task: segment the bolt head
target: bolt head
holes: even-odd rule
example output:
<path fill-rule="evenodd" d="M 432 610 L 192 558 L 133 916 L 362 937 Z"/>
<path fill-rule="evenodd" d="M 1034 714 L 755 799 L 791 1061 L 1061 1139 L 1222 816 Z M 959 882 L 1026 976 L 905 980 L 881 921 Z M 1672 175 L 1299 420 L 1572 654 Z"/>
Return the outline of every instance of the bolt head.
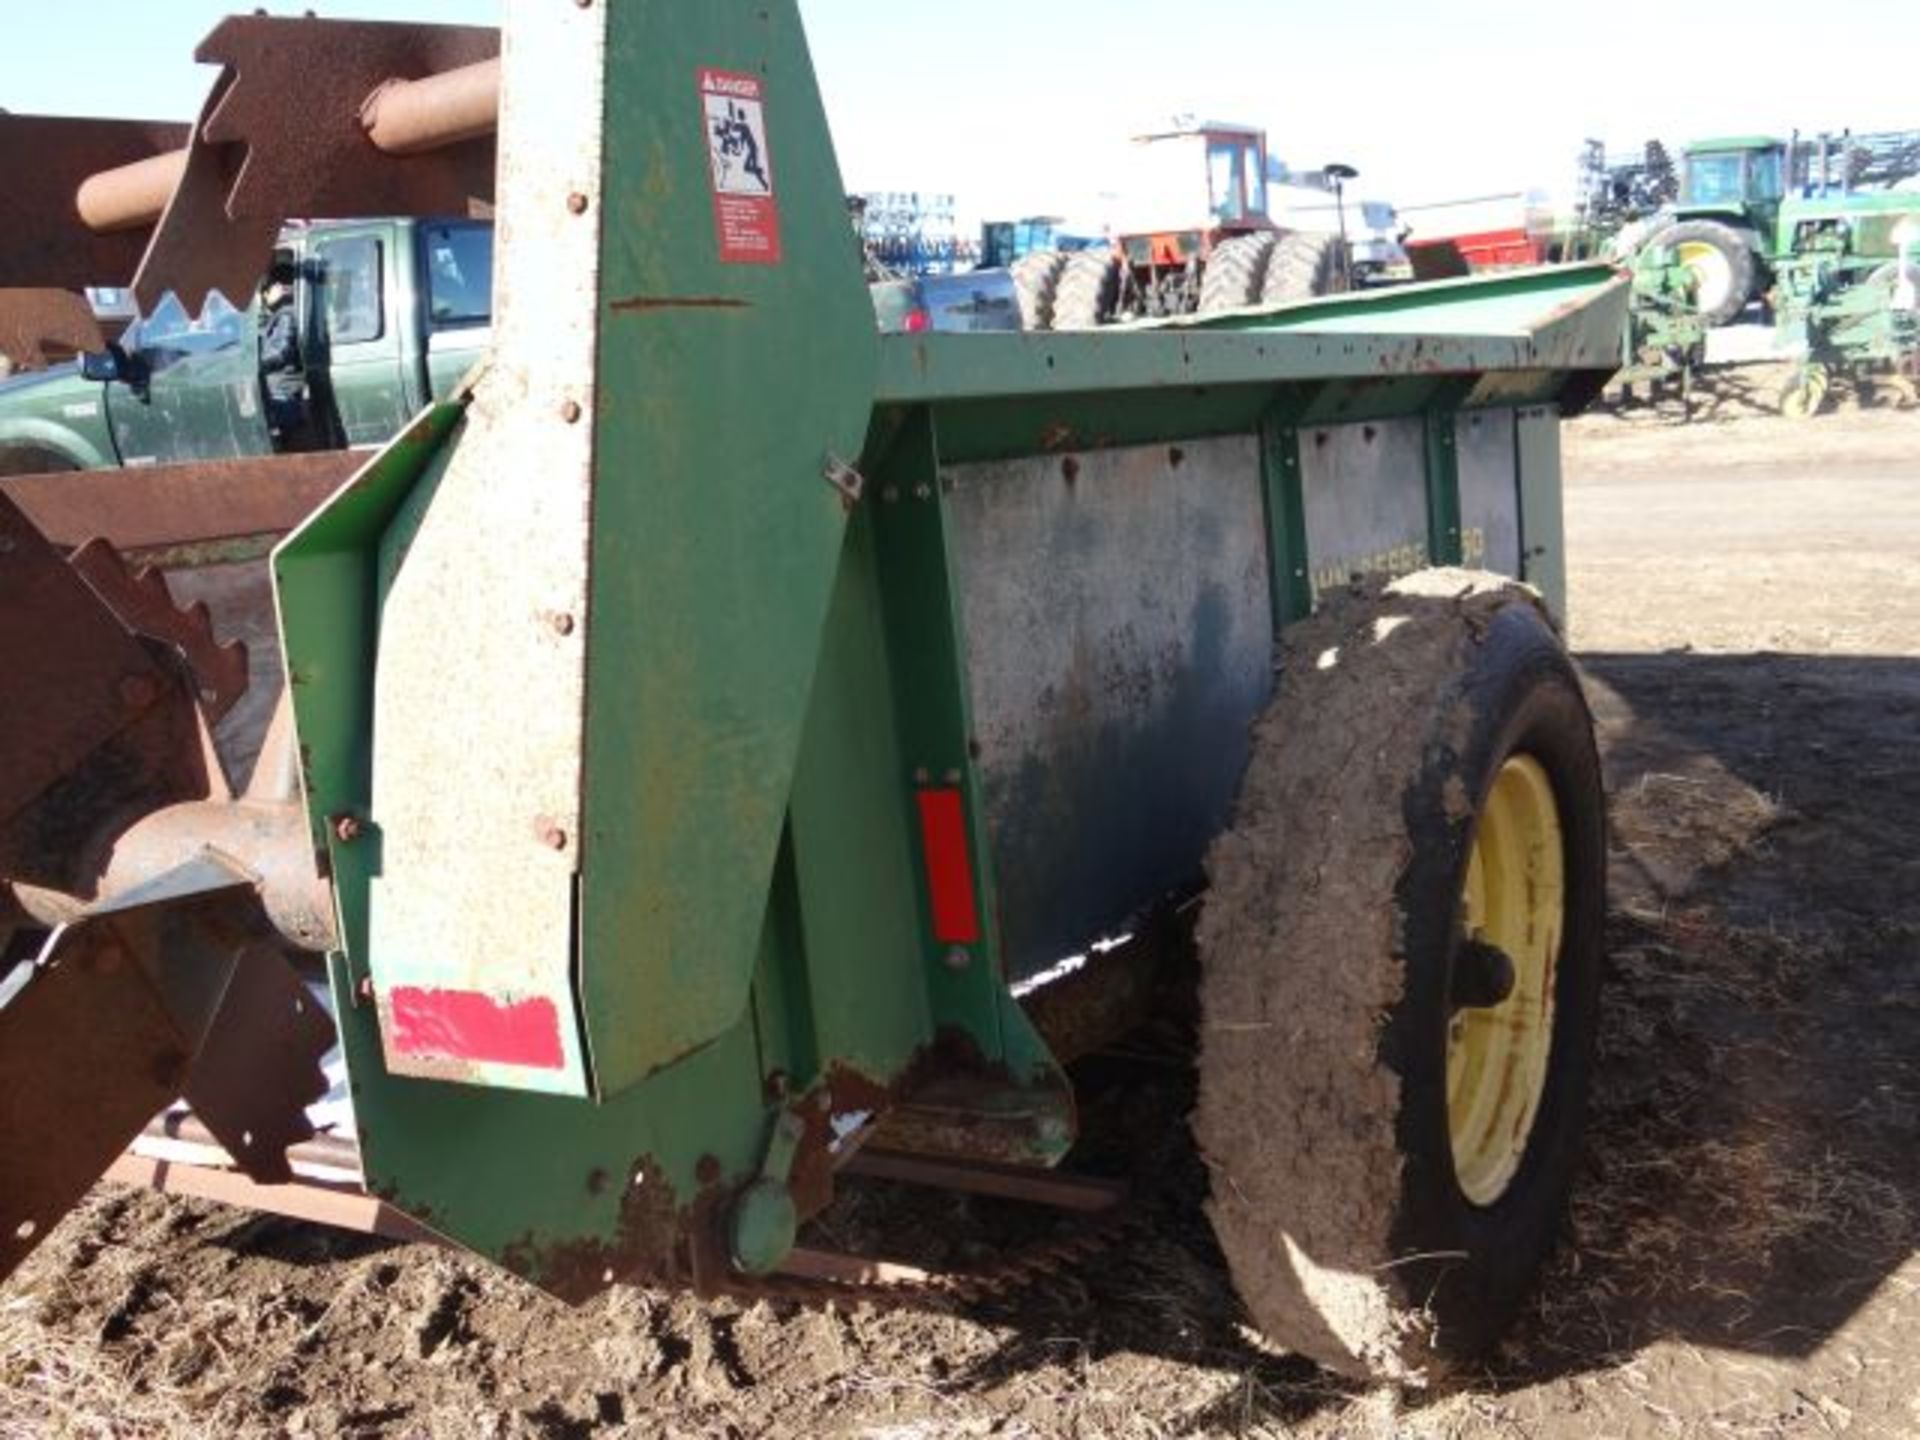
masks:
<path fill-rule="evenodd" d="M 971 953 L 966 947 L 954 946 L 947 951 L 944 957 L 944 962 L 949 969 L 955 972 L 965 971 L 970 966 L 972 959 Z"/>
<path fill-rule="evenodd" d="M 572 614 L 563 612 L 553 614 L 550 621 L 551 627 L 556 634 L 563 637 L 572 635 L 576 628 L 576 620 Z"/>
<path fill-rule="evenodd" d="M 574 192 L 569 195 L 567 201 L 567 208 L 570 213 L 577 216 L 585 214 L 589 206 L 589 199 L 584 193 Z"/>
<path fill-rule="evenodd" d="M 579 402 L 569 398 L 561 404 L 560 411 L 561 417 L 565 423 L 570 424 L 578 423 L 584 413 Z"/>
<path fill-rule="evenodd" d="M 566 850 L 570 842 L 570 838 L 564 828 L 549 819 L 541 819 L 536 828 L 539 841 L 546 847 L 557 852 Z"/>
<path fill-rule="evenodd" d="M 362 838 L 364 831 L 363 823 L 357 816 L 350 814 L 343 814 L 334 818 L 332 825 L 333 834 L 338 841 L 345 844 L 351 844 Z"/>

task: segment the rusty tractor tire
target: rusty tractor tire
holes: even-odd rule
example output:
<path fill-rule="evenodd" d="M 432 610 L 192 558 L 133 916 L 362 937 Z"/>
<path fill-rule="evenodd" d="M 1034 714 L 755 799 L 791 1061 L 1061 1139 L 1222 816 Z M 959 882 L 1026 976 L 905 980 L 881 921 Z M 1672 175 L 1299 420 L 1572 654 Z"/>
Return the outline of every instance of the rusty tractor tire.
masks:
<path fill-rule="evenodd" d="M 1036 251 L 1017 258 L 1009 269 L 1015 288 L 1022 330 L 1045 331 L 1053 328 L 1055 295 L 1069 256 L 1059 251 Z"/>
<path fill-rule="evenodd" d="M 1052 311 L 1052 328 L 1057 331 L 1084 330 L 1097 328 L 1112 319 L 1118 297 L 1120 275 L 1117 259 L 1106 249 L 1093 249 L 1072 253 L 1067 259 L 1056 286 Z"/>
<path fill-rule="evenodd" d="M 1742 313 L 1753 297 L 1759 279 L 1758 262 L 1753 247 L 1741 230 L 1717 221 L 1698 219 L 1683 221 L 1658 231 L 1653 239 L 1673 253 L 1696 277 L 1697 308 L 1708 327 L 1725 325 Z"/>
<path fill-rule="evenodd" d="M 1259 304 L 1268 263 L 1275 249 L 1275 235 L 1264 232 L 1235 236 L 1214 246 L 1202 274 L 1198 313 L 1205 315 Z"/>
<path fill-rule="evenodd" d="M 1208 854 L 1210 889 L 1200 921 L 1202 1028 L 1196 1135 L 1210 1174 L 1209 1216 L 1253 1322 L 1275 1343 L 1365 1381 L 1428 1384 L 1486 1350 L 1521 1306 L 1555 1240 L 1577 1165 L 1600 997 L 1606 850 L 1602 781 L 1590 714 L 1571 663 L 1532 592 L 1493 575 L 1440 569 L 1361 596 L 1340 597 L 1288 634 L 1278 691 L 1257 728 L 1233 823 Z"/>
<path fill-rule="evenodd" d="M 1293 232 L 1280 236 L 1265 271 L 1260 298 L 1262 306 L 1302 301 L 1342 292 L 1349 288 L 1345 267 L 1340 262 L 1340 242 L 1338 236 Z"/>

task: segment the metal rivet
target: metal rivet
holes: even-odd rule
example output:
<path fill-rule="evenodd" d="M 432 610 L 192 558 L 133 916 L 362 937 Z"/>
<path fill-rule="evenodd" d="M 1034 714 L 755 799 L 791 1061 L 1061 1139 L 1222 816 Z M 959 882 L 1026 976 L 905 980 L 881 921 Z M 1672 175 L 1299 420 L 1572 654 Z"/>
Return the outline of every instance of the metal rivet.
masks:
<path fill-rule="evenodd" d="M 585 213 L 589 206 L 589 199 L 584 193 L 574 192 L 568 196 L 567 205 L 569 212 L 577 216 Z"/>
<path fill-rule="evenodd" d="M 543 819 L 537 823 L 537 831 L 540 842 L 548 848 L 557 851 L 564 851 L 569 843 L 569 837 L 566 831 L 552 820 Z"/>
<path fill-rule="evenodd" d="M 932 498 L 932 492 L 931 487 L 923 483 L 915 486 L 914 491 L 915 498 L 923 501 Z"/>
<path fill-rule="evenodd" d="M 946 966 L 953 971 L 963 971 L 970 966 L 972 958 L 970 951 L 963 947 L 956 946 L 949 949 L 944 958 Z"/>
<path fill-rule="evenodd" d="M 925 766 L 915 769 L 914 776 L 915 783 L 923 786 L 931 783 L 931 773 Z"/>
<path fill-rule="evenodd" d="M 945 774 L 944 781 L 949 786 L 958 786 L 962 781 L 962 773 L 956 769 L 950 769 Z"/>
<path fill-rule="evenodd" d="M 572 399 L 565 400 L 560 409 L 561 417 L 566 424 L 575 424 L 581 419 L 583 411 L 579 402 Z"/>
<path fill-rule="evenodd" d="M 333 834 L 338 841 L 350 844 L 360 839 L 364 832 L 363 824 L 357 816 L 350 814 L 342 814 L 335 817 L 332 823 Z"/>
<path fill-rule="evenodd" d="M 563 637 L 571 635 L 577 626 L 573 614 L 563 612 L 552 614 L 549 624 L 555 633 Z"/>
<path fill-rule="evenodd" d="M 898 486 L 888 486 L 883 491 L 883 500 L 889 504 L 897 503 L 900 497 Z"/>

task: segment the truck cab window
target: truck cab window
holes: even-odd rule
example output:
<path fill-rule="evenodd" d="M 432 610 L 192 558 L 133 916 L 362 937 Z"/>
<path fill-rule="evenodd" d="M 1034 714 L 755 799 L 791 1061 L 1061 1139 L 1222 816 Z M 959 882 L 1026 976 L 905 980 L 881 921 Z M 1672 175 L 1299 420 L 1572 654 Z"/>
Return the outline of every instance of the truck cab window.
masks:
<path fill-rule="evenodd" d="M 334 346 L 379 340 L 384 332 L 382 269 L 383 247 L 379 239 L 369 236 L 355 236 L 322 242 L 316 247 L 323 289 L 327 339 Z"/>
<path fill-rule="evenodd" d="M 491 225 L 441 225 L 422 228 L 428 283 L 431 321 L 436 329 L 490 324 L 493 262 L 493 231 Z"/>

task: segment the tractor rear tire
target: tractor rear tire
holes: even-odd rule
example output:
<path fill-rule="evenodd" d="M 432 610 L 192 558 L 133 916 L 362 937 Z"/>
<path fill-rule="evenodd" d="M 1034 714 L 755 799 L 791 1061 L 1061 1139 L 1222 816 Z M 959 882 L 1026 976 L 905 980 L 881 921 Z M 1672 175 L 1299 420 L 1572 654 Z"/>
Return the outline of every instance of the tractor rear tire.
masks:
<path fill-rule="evenodd" d="M 1350 288 L 1344 266 L 1340 262 L 1338 236 L 1293 232 L 1280 237 L 1271 256 L 1264 277 L 1260 299 L 1262 306 L 1302 301 L 1342 292 Z"/>
<path fill-rule="evenodd" d="M 1234 236 L 1215 246 L 1209 256 L 1202 276 L 1198 313 L 1205 315 L 1259 304 L 1269 261 L 1275 250 L 1275 236 L 1269 232 Z"/>
<path fill-rule="evenodd" d="M 1053 328 L 1054 301 L 1058 285 L 1069 257 L 1059 251 L 1036 251 L 1020 257 L 1011 264 L 1010 271 L 1014 285 L 1023 330 L 1044 331 Z"/>
<path fill-rule="evenodd" d="M 1052 308 L 1052 329 L 1059 331 L 1085 330 L 1097 328 L 1111 320 L 1117 302 L 1119 285 L 1119 265 L 1109 250 L 1101 249 L 1076 252 L 1068 257 L 1057 282 Z"/>
<path fill-rule="evenodd" d="M 1691 220 L 1674 224 L 1651 237 L 1652 241 L 1670 250 L 1696 279 L 1696 308 L 1710 328 L 1727 324 L 1743 312 L 1753 296 L 1758 280 L 1758 264 L 1754 249 L 1744 232 L 1713 220 Z"/>
<path fill-rule="evenodd" d="M 1590 714 L 1571 663 L 1531 590 L 1482 572 L 1436 569 L 1361 596 L 1341 596 L 1287 634 L 1278 691 L 1257 728 L 1232 827 L 1212 846 L 1200 930 L 1202 1025 L 1196 1133 L 1211 1179 L 1209 1214 L 1239 1292 L 1258 1328 L 1276 1343 L 1364 1381 L 1427 1384 L 1488 1349 L 1522 1304 L 1554 1242 L 1578 1163 L 1602 976 L 1606 848 L 1602 781 Z"/>

